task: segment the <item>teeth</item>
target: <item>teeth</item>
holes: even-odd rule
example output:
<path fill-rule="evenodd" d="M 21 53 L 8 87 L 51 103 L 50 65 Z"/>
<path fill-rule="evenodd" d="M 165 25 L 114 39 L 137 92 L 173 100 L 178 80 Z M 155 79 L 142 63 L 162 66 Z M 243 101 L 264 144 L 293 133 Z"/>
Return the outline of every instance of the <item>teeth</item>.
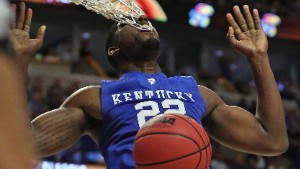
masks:
<path fill-rule="evenodd" d="M 143 28 L 148 28 L 148 26 L 146 25 L 142 25 Z"/>
<path fill-rule="evenodd" d="M 147 24 L 143 24 L 142 27 L 148 29 L 151 27 Z"/>

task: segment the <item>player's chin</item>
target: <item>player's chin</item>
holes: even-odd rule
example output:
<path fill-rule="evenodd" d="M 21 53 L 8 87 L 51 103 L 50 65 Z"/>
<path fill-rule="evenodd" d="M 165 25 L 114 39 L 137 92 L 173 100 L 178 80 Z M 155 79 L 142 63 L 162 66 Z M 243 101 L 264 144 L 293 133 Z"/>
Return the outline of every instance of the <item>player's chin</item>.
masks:
<path fill-rule="evenodd" d="M 158 50 L 160 47 L 160 42 L 159 38 L 149 37 L 151 38 L 149 38 L 143 42 L 142 47 L 143 45 L 143 48 L 150 50 Z"/>

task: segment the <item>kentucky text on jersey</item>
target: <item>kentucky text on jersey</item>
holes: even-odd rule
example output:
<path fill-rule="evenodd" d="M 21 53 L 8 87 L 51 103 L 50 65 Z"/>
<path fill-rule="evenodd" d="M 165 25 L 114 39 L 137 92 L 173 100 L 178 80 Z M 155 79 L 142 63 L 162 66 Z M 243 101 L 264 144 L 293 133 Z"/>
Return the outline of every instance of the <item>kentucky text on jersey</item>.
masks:
<path fill-rule="evenodd" d="M 116 105 L 125 102 L 129 101 L 133 101 L 147 99 L 159 98 L 160 99 L 166 99 L 177 98 L 181 100 L 195 102 L 191 93 L 185 93 L 176 91 L 162 90 L 154 90 L 156 91 L 148 90 L 144 90 L 139 91 L 127 92 L 114 94 L 113 93 L 112 98 L 115 106 Z"/>

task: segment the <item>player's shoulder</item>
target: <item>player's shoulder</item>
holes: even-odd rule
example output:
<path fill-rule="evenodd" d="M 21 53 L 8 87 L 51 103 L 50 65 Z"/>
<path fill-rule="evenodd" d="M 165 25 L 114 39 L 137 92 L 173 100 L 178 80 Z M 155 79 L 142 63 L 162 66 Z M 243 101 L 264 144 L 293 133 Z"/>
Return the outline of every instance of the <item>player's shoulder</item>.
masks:
<path fill-rule="evenodd" d="M 64 102 L 61 107 L 74 108 L 79 108 L 90 115 L 96 119 L 101 119 L 101 104 L 100 106 L 101 100 L 100 102 L 101 96 L 101 86 L 97 85 L 95 86 L 88 86 L 81 88 L 69 96 Z"/>
<path fill-rule="evenodd" d="M 214 92 L 214 91 L 207 87 L 203 85 L 198 85 L 198 87 L 200 91 L 209 92 Z"/>
<path fill-rule="evenodd" d="M 199 92 L 201 93 L 202 97 L 204 97 L 205 100 L 206 96 L 208 98 L 213 98 L 218 96 L 218 94 L 214 91 L 207 87 L 202 85 L 198 85 Z"/>
<path fill-rule="evenodd" d="M 77 95 L 79 95 L 85 93 L 91 93 L 98 92 L 101 88 L 101 86 L 99 85 L 89 85 L 91 86 L 86 86 L 79 89 L 72 94 Z"/>
<path fill-rule="evenodd" d="M 207 108 L 206 109 L 207 113 L 206 114 L 210 113 L 213 110 L 218 106 L 222 104 L 224 104 L 224 103 L 220 96 L 214 91 L 207 87 L 202 85 L 198 85 L 199 91 L 200 92 L 203 99 L 205 103 Z"/>
<path fill-rule="evenodd" d="M 86 102 L 92 101 L 96 99 L 100 99 L 101 91 L 101 86 L 99 85 L 91 85 L 93 86 L 89 86 L 83 87 L 79 89 L 72 94 L 67 98 L 63 104 L 63 105 L 72 103 L 81 104 L 88 103 Z"/>
<path fill-rule="evenodd" d="M 173 76 L 168 78 L 171 83 L 178 83 L 182 85 L 183 86 L 189 87 L 193 87 L 197 86 L 197 82 L 195 78 L 191 76 Z"/>
<path fill-rule="evenodd" d="M 190 81 L 194 83 L 197 83 L 195 78 L 191 76 L 172 76 L 167 78 L 170 80 L 181 81 Z"/>
<path fill-rule="evenodd" d="M 189 79 L 194 79 L 194 77 L 192 76 L 172 76 L 168 78 L 176 78 Z"/>

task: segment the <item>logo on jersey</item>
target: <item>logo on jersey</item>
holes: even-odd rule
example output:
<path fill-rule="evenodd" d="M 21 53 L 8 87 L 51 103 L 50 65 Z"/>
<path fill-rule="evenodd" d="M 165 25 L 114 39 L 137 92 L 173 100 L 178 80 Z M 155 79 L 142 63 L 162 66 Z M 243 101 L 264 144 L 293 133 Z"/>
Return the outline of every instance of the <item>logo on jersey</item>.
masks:
<path fill-rule="evenodd" d="M 150 79 L 147 79 L 150 84 L 152 85 L 157 81 L 153 78 L 148 78 Z"/>

